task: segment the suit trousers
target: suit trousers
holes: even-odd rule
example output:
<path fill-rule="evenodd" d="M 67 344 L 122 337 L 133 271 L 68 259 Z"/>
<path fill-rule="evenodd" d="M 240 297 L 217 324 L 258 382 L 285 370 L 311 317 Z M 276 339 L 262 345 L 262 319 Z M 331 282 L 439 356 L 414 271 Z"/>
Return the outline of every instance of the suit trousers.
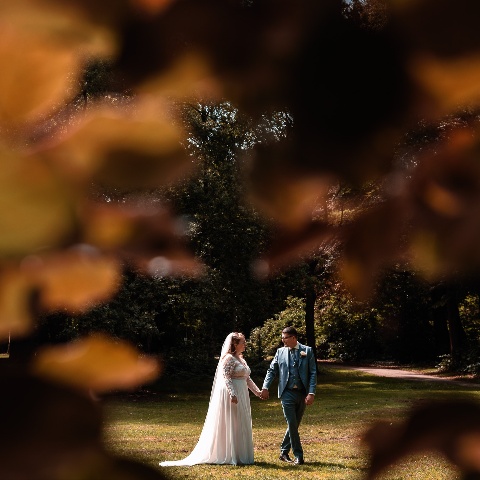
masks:
<path fill-rule="evenodd" d="M 291 448 L 295 457 L 303 459 L 303 451 L 298 430 L 301 421 L 306 407 L 305 400 L 306 394 L 303 389 L 290 389 L 286 388 L 281 395 L 281 400 L 283 411 L 287 424 L 287 428 L 280 448 L 282 454 L 288 454 Z"/>

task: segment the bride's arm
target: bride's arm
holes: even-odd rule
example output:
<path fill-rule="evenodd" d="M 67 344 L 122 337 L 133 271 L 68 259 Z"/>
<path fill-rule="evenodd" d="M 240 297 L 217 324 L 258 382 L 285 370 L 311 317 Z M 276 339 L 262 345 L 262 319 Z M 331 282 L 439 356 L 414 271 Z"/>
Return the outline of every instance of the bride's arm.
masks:
<path fill-rule="evenodd" d="M 232 399 L 237 396 L 234 388 L 232 380 L 232 375 L 235 367 L 235 363 L 236 363 L 234 359 L 231 355 L 227 355 L 223 361 L 223 374 L 226 386 L 230 396 Z"/>
<path fill-rule="evenodd" d="M 251 378 L 252 377 L 248 377 L 247 380 L 247 385 L 250 390 L 257 396 L 260 397 L 261 393 L 261 391 L 255 383 Z"/>

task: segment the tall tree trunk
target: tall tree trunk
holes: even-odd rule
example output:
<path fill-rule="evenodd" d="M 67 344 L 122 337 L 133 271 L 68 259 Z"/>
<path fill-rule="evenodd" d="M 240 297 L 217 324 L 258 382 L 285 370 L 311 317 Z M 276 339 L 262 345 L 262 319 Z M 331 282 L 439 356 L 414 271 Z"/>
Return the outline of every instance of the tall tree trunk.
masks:
<path fill-rule="evenodd" d="M 437 341 L 441 340 L 441 349 L 445 348 L 444 346 L 445 329 L 448 329 L 449 351 L 453 361 L 460 358 L 467 346 L 467 337 L 461 321 L 458 305 L 458 301 L 455 286 L 442 284 L 436 286 L 432 292 L 433 309 L 433 313 L 432 317 L 434 322 L 435 330 L 437 334 Z"/>
<path fill-rule="evenodd" d="M 447 318 L 450 337 L 450 351 L 453 360 L 460 358 L 467 346 L 467 337 L 465 331 L 461 322 L 458 305 L 458 301 L 455 289 L 450 287 L 447 291 Z"/>
<path fill-rule="evenodd" d="M 317 358 L 316 351 L 316 344 L 314 322 L 315 303 L 317 295 L 316 288 L 315 289 L 316 279 L 315 275 L 318 262 L 317 260 L 311 260 L 308 264 L 308 273 L 305 285 L 305 300 L 306 304 L 305 313 L 305 321 L 307 344 L 308 346 L 312 347 L 315 358 Z"/>
<path fill-rule="evenodd" d="M 314 311 L 316 296 L 316 292 L 312 281 L 311 284 L 307 287 L 306 296 L 305 324 L 306 328 L 306 337 L 308 346 L 312 347 L 314 354 L 315 358 L 317 358 L 316 351 L 315 333 L 314 324 Z"/>
<path fill-rule="evenodd" d="M 451 353 L 451 345 L 447 317 L 448 319 L 448 312 L 444 296 L 443 288 L 436 286 L 431 292 L 431 299 L 432 303 L 431 308 L 431 316 L 433 324 L 434 333 L 435 351 L 437 356 L 443 355 Z"/>
<path fill-rule="evenodd" d="M 435 352 L 437 356 L 443 355 L 451 353 L 451 346 L 450 337 L 447 320 L 447 314 L 445 308 L 435 308 L 432 313 L 432 317 L 434 332 Z"/>

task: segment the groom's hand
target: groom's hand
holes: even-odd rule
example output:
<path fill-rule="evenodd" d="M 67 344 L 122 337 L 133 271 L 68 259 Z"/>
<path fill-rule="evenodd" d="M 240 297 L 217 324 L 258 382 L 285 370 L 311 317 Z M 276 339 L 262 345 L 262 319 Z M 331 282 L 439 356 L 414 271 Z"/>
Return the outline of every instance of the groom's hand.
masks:
<path fill-rule="evenodd" d="M 269 393 L 268 389 L 262 389 L 261 396 L 261 397 L 263 400 L 267 400 L 269 397 Z"/>
<path fill-rule="evenodd" d="M 310 394 L 308 394 L 305 399 L 305 403 L 306 405 L 310 405 L 313 404 L 315 396 L 316 395 Z"/>

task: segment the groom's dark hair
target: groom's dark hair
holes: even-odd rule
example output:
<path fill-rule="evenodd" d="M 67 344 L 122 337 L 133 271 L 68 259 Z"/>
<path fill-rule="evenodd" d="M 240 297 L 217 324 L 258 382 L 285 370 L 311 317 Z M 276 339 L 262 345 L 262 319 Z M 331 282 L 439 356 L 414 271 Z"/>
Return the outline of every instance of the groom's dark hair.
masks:
<path fill-rule="evenodd" d="M 282 332 L 283 333 L 285 333 L 294 336 L 298 338 L 297 330 L 293 326 L 289 326 L 285 328 L 284 328 Z"/>

